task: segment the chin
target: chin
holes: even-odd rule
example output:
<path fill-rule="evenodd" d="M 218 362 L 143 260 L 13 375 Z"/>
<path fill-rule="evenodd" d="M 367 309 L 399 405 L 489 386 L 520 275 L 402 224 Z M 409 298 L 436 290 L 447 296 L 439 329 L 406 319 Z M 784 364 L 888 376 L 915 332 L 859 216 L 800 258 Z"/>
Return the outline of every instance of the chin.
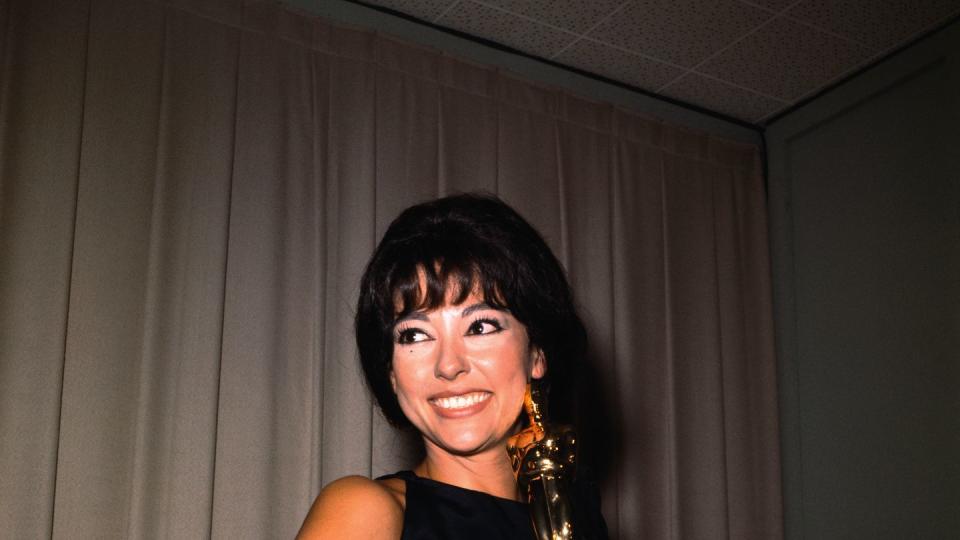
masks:
<path fill-rule="evenodd" d="M 441 437 L 437 442 L 439 447 L 453 454 L 465 456 L 477 454 L 497 445 L 497 438 L 489 435 L 484 436 L 478 433 L 456 433 L 445 437 Z"/>

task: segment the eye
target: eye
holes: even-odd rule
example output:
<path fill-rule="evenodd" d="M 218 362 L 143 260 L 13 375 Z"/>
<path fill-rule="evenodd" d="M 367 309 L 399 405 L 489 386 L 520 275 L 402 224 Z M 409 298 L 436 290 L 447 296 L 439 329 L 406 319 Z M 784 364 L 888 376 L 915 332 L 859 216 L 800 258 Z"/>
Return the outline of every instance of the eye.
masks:
<path fill-rule="evenodd" d="M 401 328 L 397 330 L 396 341 L 398 344 L 407 345 L 428 340 L 431 337 L 425 332 L 419 328 L 412 327 L 408 328 Z"/>
<path fill-rule="evenodd" d="M 501 331 L 503 328 L 501 324 L 497 320 L 488 318 L 481 318 L 472 322 L 467 331 L 467 335 L 483 335 L 492 334 Z"/>

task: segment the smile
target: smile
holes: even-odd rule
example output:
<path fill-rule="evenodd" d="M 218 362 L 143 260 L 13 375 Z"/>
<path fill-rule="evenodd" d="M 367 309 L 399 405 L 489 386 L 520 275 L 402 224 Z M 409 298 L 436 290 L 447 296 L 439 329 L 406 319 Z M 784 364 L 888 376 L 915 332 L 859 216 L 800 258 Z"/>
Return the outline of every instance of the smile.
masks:
<path fill-rule="evenodd" d="M 435 398 L 429 400 L 431 404 L 441 409 L 451 411 L 466 409 L 486 401 L 491 395 L 489 392 L 473 392 L 471 393 L 456 396 Z"/>

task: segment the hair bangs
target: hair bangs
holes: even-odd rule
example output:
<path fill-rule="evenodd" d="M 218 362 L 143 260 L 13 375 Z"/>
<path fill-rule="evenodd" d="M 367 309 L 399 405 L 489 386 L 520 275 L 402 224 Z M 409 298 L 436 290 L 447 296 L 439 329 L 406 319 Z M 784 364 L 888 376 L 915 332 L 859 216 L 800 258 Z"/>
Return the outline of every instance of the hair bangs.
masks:
<path fill-rule="evenodd" d="M 484 302 L 497 309 L 508 309 L 498 277 L 503 274 L 495 263 L 486 258 L 477 257 L 473 250 L 465 249 L 445 249 L 429 250 L 412 257 L 403 258 L 395 267 L 389 280 L 394 315 L 392 323 L 416 311 L 430 311 L 443 306 L 448 300 L 453 305 L 460 305 L 473 293 L 478 294 Z"/>

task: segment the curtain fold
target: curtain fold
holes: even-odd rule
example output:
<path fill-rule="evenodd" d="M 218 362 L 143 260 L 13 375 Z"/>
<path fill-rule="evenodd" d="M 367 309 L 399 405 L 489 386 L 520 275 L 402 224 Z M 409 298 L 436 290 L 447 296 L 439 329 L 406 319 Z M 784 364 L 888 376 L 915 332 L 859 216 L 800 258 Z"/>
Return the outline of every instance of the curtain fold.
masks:
<path fill-rule="evenodd" d="M 236 62 L 239 43 L 236 31 L 171 10 L 165 14 L 163 26 L 161 79 L 159 83 L 156 154 L 151 193 L 150 209 L 145 214 L 149 228 L 143 239 L 147 247 L 143 309 L 142 349 L 138 363 L 131 361 L 138 373 L 135 430 L 127 537 L 143 537 L 158 533 L 175 537 L 189 536 L 191 531 L 209 530 L 217 425 L 216 398 L 219 389 L 223 326 L 224 277 L 227 267 L 227 245 L 234 134 Z"/>
<path fill-rule="evenodd" d="M 0 455 L 0 538 L 291 537 L 321 486 L 346 474 L 378 475 L 410 466 L 416 458 L 415 435 L 392 430 L 371 404 L 359 372 L 352 328 L 359 276 L 379 237 L 400 210 L 415 202 L 459 191 L 486 190 L 500 194 L 539 229 L 568 270 L 592 342 L 576 396 L 566 396 L 586 418 L 585 448 L 600 457 L 604 512 L 614 538 L 780 538 L 781 534 L 778 434 L 764 190 L 758 149 L 632 113 L 371 32 L 333 25 L 268 2 L 225 0 L 217 2 L 92 0 L 88 3 L 6 0 L 0 3 Z"/>
<path fill-rule="evenodd" d="M 0 521 L 11 536 L 49 536 L 52 525 L 57 468 L 64 355 L 72 265 L 85 73 L 88 6 L 77 3 L 59 7 L 51 3 L 6 2 L 0 3 L 2 62 L 0 100 L 0 487 Z"/>

